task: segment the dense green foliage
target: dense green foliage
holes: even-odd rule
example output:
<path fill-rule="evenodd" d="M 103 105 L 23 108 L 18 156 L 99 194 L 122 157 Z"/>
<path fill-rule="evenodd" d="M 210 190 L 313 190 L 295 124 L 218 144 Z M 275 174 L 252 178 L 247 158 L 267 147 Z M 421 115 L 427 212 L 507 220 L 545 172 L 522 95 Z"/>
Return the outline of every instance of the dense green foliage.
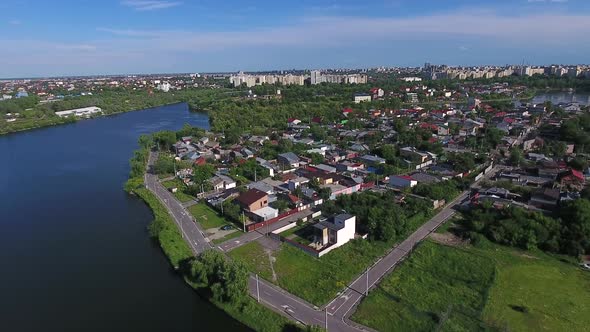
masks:
<path fill-rule="evenodd" d="M 417 195 L 429 198 L 433 200 L 441 200 L 443 199 L 448 202 L 455 198 L 460 192 L 468 187 L 468 182 L 466 180 L 454 178 L 450 180 L 427 184 L 428 183 L 420 183 L 412 188 L 412 192 Z"/>
<path fill-rule="evenodd" d="M 560 128 L 560 140 L 576 144 L 576 152 L 590 152 L 590 114 L 585 113 L 585 114 L 578 116 L 568 120 L 564 121 Z"/>
<path fill-rule="evenodd" d="M 465 213 L 466 218 L 464 224 L 470 237 L 477 240 L 480 233 L 494 242 L 526 249 L 540 248 L 549 252 L 566 254 L 574 256 L 590 252 L 590 201 L 586 199 L 580 199 L 566 203 L 556 212 L 553 218 L 537 212 L 530 212 L 518 207 L 512 207 L 501 210 L 492 209 L 489 205 L 484 204 Z"/>
<path fill-rule="evenodd" d="M 137 195 L 143 199 L 153 212 L 154 218 L 152 222 L 149 226 L 150 235 L 157 240 L 161 247 L 173 266 L 177 269 L 181 266 L 182 262 L 191 257 L 192 257 L 192 252 L 182 237 L 176 225 L 167 210 L 157 198 L 148 189 L 143 188 L 132 191 Z"/>
<path fill-rule="evenodd" d="M 228 260 L 221 252 L 214 250 L 206 250 L 190 262 L 190 277 L 193 281 L 199 284 L 206 285 L 211 291 L 213 296 L 217 301 L 224 302 L 230 302 L 236 304 L 242 304 L 248 295 L 248 282 L 249 274 L 243 263 Z"/>
<path fill-rule="evenodd" d="M 362 233 L 368 233 L 371 239 L 388 242 L 394 239 L 398 239 L 401 234 L 405 234 L 410 227 L 408 219 L 418 212 L 429 213 L 428 205 L 420 199 L 414 199 L 410 198 L 404 207 L 394 203 L 395 199 L 395 194 L 390 191 L 383 194 L 369 192 L 355 193 L 351 195 L 341 195 L 334 201 L 328 201 L 323 204 L 322 209 L 324 215 L 332 215 L 344 212 L 357 216 L 357 232 Z"/>

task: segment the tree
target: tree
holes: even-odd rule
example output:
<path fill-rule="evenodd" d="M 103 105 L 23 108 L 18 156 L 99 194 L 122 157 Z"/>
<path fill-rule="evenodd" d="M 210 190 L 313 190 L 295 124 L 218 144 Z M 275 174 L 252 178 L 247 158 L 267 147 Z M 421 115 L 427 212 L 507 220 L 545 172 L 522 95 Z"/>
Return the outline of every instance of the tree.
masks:
<path fill-rule="evenodd" d="M 326 130 L 322 127 L 318 125 L 314 124 L 310 127 L 311 136 L 312 134 L 313 139 L 319 141 L 323 141 L 327 136 Z"/>
<path fill-rule="evenodd" d="M 315 153 L 311 153 L 308 155 L 311 159 L 312 164 L 316 165 L 320 164 L 324 162 L 324 158 L 321 154 L 317 153 L 313 152 Z"/>
<path fill-rule="evenodd" d="M 582 171 L 588 168 L 588 160 L 585 158 L 581 156 L 576 156 L 575 158 L 570 161 L 569 165 L 574 169 Z"/>
<path fill-rule="evenodd" d="M 586 199 L 580 199 L 567 203 L 560 211 L 560 215 L 563 225 L 562 246 L 561 250 L 566 253 L 572 255 L 578 255 L 590 252 L 590 201 Z"/>
<path fill-rule="evenodd" d="M 471 153 L 465 152 L 467 153 L 449 153 L 447 157 L 448 161 L 452 165 L 454 170 L 462 173 L 470 171 L 474 169 L 476 164 L 475 160 L 475 156 Z"/>
<path fill-rule="evenodd" d="M 378 149 L 377 154 L 381 157 L 385 159 L 387 163 L 391 164 L 395 164 L 397 160 L 398 150 L 397 146 L 396 146 L 392 144 L 385 144 Z"/>
<path fill-rule="evenodd" d="M 513 147 L 510 152 L 510 157 L 509 159 L 512 165 L 519 166 L 521 165 L 524 160 L 524 156 L 522 150 L 517 147 Z"/>
<path fill-rule="evenodd" d="M 154 172 L 157 174 L 173 174 L 174 172 L 174 160 L 170 158 L 167 158 L 163 156 L 162 156 L 155 162 L 154 167 Z"/>
<path fill-rule="evenodd" d="M 138 140 L 138 142 L 141 148 L 147 149 L 151 148 L 154 143 L 153 137 L 150 135 L 141 134 Z"/>
<path fill-rule="evenodd" d="M 240 262 L 227 260 L 221 252 L 209 249 L 205 251 L 198 256 L 196 260 L 192 262 L 190 270 L 192 279 L 196 281 L 207 285 L 211 290 L 215 299 L 222 302 L 241 303 L 247 296 L 248 287 L 247 286 L 249 274 L 247 268 Z"/>
<path fill-rule="evenodd" d="M 163 131 L 157 132 L 153 135 L 154 139 L 157 144 L 159 149 L 166 149 L 166 150 L 170 149 L 173 144 L 177 141 L 176 137 L 176 133 L 172 131 L 166 130 L 167 131 Z"/>
<path fill-rule="evenodd" d="M 279 199 L 272 203 L 271 202 L 272 207 L 279 210 L 281 213 L 286 211 L 289 210 L 289 204 L 287 201 L 280 199 Z"/>

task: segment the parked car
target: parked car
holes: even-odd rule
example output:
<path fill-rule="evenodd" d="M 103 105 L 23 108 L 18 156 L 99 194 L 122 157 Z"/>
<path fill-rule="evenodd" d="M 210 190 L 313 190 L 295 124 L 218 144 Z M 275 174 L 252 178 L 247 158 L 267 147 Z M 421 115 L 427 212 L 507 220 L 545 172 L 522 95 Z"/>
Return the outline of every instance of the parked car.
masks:
<path fill-rule="evenodd" d="M 225 225 L 220 228 L 220 229 L 225 231 L 230 230 L 234 227 L 233 226 L 228 224 L 229 225 Z"/>
<path fill-rule="evenodd" d="M 590 270 L 590 263 L 581 263 L 580 266 L 582 268 L 588 270 Z"/>

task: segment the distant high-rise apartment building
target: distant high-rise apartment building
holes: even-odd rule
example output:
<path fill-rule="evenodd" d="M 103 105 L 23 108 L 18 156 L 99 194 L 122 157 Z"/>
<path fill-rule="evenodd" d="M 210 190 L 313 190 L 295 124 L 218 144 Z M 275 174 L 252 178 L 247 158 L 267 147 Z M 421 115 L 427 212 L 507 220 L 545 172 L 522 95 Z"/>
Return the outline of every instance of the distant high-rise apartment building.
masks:
<path fill-rule="evenodd" d="M 322 80 L 322 77 L 321 72 L 317 70 L 313 70 L 312 72 L 311 70 L 310 80 L 312 85 L 314 85 L 322 83 L 321 78 Z"/>

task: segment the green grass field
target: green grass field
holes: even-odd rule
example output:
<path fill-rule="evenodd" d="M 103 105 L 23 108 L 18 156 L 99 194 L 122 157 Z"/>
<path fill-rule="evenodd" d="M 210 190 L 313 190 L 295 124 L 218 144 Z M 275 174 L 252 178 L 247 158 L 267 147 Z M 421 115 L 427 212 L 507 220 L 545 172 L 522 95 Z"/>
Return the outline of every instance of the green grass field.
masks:
<path fill-rule="evenodd" d="M 243 261 L 251 271 L 258 273 L 264 278 L 277 284 L 288 291 L 316 305 L 324 305 L 332 299 L 350 283 L 354 278 L 362 273 L 381 256 L 385 254 L 393 245 L 397 241 L 406 237 L 423 223 L 427 218 L 422 215 L 417 215 L 409 219 L 409 230 L 388 242 L 361 240 L 355 240 L 333 251 L 318 259 L 307 254 L 301 250 L 286 244 L 282 244 L 279 250 L 272 254 L 276 260 L 273 265 L 277 280 L 272 279 L 270 274 L 265 269 L 266 264 L 261 264 L 259 259 L 270 259 L 258 243 L 250 243 L 230 252 L 229 255 L 236 259 Z"/>
<path fill-rule="evenodd" d="M 279 250 L 272 254 L 277 259 L 273 264 L 278 280 L 272 280 L 269 257 L 263 250 L 262 246 L 255 241 L 231 251 L 229 255 L 235 259 L 241 260 L 248 266 L 250 270 L 260 274 L 264 278 L 277 284 L 287 290 L 316 305 L 323 305 L 337 295 L 354 277 L 360 273 L 385 251 L 385 244 L 378 245 L 372 244 L 364 240 L 357 240 L 333 251 L 319 259 L 314 258 L 298 249 L 286 244 L 282 244 Z"/>
<path fill-rule="evenodd" d="M 199 203 L 191 206 L 188 209 L 191 214 L 201 225 L 204 229 L 217 228 L 229 223 L 229 222 L 217 214 L 217 212 L 208 206 L 203 203 Z"/>
<path fill-rule="evenodd" d="M 541 253 L 523 252 L 491 244 L 481 247 L 450 247 L 426 241 L 411 256 L 363 300 L 352 317 L 354 321 L 382 331 L 428 331 L 435 330 L 452 331 L 503 330 L 514 331 L 577 331 L 586 330 L 590 323 L 590 289 L 590 273 L 581 270 L 575 265 Z"/>

